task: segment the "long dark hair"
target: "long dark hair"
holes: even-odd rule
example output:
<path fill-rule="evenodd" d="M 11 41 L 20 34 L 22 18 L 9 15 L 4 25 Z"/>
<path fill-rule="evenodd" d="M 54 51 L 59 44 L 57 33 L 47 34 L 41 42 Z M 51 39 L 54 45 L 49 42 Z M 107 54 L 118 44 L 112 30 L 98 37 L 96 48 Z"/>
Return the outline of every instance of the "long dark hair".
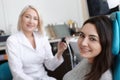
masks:
<path fill-rule="evenodd" d="M 103 15 L 99 16 L 93 17 L 89 19 L 84 22 L 83 26 L 88 23 L 90 23 L 94 25 L 95 25 L 97 32 L 99 36 L 100 42 L 102 49 L 101 53 L 97 56 L 96 56 L 92 65 L 91 71 L 86 75 L 85 76 L 85 80 L 99 80 L 103 73 L 107 70 L 111 68 L 113 61 L 112 48 L 111 50 L 112 42 L 112 21 L 107 16 Z"/>

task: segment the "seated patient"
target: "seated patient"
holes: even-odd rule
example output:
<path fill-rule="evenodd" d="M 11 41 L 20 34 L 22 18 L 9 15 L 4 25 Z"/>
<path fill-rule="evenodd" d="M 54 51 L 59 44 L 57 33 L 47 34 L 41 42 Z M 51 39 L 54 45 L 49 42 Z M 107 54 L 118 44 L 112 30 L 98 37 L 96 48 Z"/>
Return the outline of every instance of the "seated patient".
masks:
<path fill-rule="evenodd" d="M 45 70 L 44 65 L 47 69 L 51 70 L 55 70 L 63 61 L 63 59 L 62 55 L 64 51 L 65 49 L 66 51 L 67 45 L 63 42 L 59 42 L 58 45 L 58 51 L 54 57 L 51 50 L 51 47 L 47 38 L 44 36 L 42 28 L 42 20 L 38 12 L 33 6 L 29 5 L 30 6 L 26 6 L 22 11 L 19 17 L 18 26 L 18 31 L 17 33 L 10 36 L 7 40 L 7 49 L 6 49 L 8 56 L 8 60 L 11 72 L 12 72 L 13 80 L 56 80 L 56 79 L 47 75 L 47 71 Z"/>
<path fill-rule="evenodd" d="M 106 16 L 95 16 L 97 17 L 93 17 L 84 22 L 84 23 L 80 31 L 78 42 L 78 46 L 80 51 L 80 56 L 84 57 L 83 58 L 83 60 L 75 66 L 75 68 L 64 75 L 63 80 L 112 80 L 112 75 L 111 68 L 113 60 L 113 56 L 111 51 L 112 39 L 112 23 L 110 19 Z"/>

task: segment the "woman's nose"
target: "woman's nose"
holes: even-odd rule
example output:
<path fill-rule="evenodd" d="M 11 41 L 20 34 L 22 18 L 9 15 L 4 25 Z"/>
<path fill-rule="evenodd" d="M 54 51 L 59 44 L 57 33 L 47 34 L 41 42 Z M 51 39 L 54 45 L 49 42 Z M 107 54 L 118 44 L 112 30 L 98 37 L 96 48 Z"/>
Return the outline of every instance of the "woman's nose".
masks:
<path fill-rule="evenodd" d="M 32 17 L 29 22 L 32 23 L 33 21 Z"/>
<path fill-rule="evenodd" d="M 85 38 L 81 41 L 81 45 L 84 46 L 88 46 L 88 40 L 89 39 Z"/>

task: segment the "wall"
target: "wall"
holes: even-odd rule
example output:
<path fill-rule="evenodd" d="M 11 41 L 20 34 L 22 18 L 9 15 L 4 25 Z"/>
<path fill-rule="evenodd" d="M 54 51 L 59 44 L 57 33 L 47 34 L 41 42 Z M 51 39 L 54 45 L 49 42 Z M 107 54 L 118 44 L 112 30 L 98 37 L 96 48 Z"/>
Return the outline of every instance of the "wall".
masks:
<path fill-rule="evenodd" d="M 5 22 L 4 12 L 4 9 L 2 0 L 0 0 L 0 29 L 6 30 L 6 28 L 4 24 L 7 24 Z M 3 26 L 4 25 L 4 28 Z"/>
<path fill-rule="evenodd" d="M 87 5 L 87 0 L 80 0 L 81 2 L 80 1 L 82 8 L 81 12 L 83 16 L 83 22 L 89 18 L 88 6 Z"/>
<path fill-rule="evenodd" d="M 108 5 L 110 9 L 115 7 L 119 5 L 120 5 L 120 0 L 107 0 L 108 4 Z"/>
<path fill-rule="evenodd" d="M 46 26 L 48 24 L 59 24 L 67 22 L 70 18 L 71 19 L 77 23 L 78 23 L 79 28 L 80 27 L 85 19 L 88 18 L 88 14 L 85 12 L 87 12 L 85 0 L 0 0 L 1 1 L 0 4 L 3 4 L 1 5 L 0 6 L 0 11 L 2 11 L 2 12 L 0 16 L 0 18 L 4 18 L 0 23 L 0 28 L 4 29 L 7 33 L 12 33 L 16 32 L 17 23 L 18 19 L 18 17 L 23 7 L 29 4 L 35 5 L 40 11 L 41 14 L 44 22 L 44 26 Z"/>

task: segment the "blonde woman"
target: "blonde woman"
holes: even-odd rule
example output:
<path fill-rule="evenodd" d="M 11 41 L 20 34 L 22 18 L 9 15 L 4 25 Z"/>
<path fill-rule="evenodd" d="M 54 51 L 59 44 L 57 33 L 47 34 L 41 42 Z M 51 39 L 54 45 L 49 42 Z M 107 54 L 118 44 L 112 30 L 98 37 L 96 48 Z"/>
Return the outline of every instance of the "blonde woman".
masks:
<path fill-rule="evenodd" d="M 11 71 L 13 76 L 13 80 L 56 80 L 55 78 L 51 77 L 48 76 L 46 70 L 45 72 L 44 64 L 46 68 L 53 71 L 54 70 L 64 61 L 62 55 L 64 51 L 65 49 L 66 51 L 67 46 L 65 43 L 61 42 L 58 43 L 58 50 L 55 56 L 53 56 L 51 49 L 51 47 L 48 40 L 47 39 L 43 34 L 42 27 L 42 20 L 37 10 L 33 6 L 29 5 L 22 10 L 22 11 L 19 17 L 18 26 L 18 33 L 11 35 L 7 40 L 7 47 L 6 51 L 8 55 L 8 60 L 10 68 Z"/>

